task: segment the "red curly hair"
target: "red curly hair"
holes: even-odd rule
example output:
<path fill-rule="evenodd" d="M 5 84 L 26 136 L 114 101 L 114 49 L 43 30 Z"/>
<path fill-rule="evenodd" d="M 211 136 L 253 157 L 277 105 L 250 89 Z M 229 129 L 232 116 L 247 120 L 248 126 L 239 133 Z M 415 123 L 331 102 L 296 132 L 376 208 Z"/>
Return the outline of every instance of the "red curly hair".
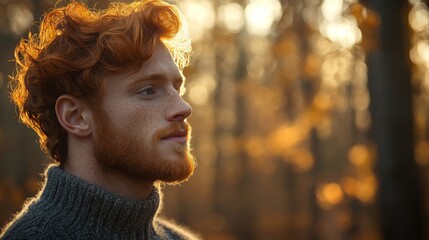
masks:
<path fill-rule="evenodd" d="M 102 94 L 100 90 L 103 79 L 114 73 L 122 73 L 128 71 L 137 71 L 146 60 L 151 56 L 155 44 L 160 40 L 167 46 L 175 62 L 181 71 L 188 65 L 191 49 L 190 40 L 187 33 L 182 16 L 175 6 L 159 0 L 149 0 L 130 3 L 112 3 L 108 9 L 100 11 L 90 9 L 84 4 L 74 1 L 63 7 L 54 9 L 43 16 L 38 35 L 29 34 L 28 39 L 21 40 L 15 49 L 16 69 L 16 75 L 11 78 L 11 98 L 18 107 L 21 121 L 36 131 L 39 136 L 41 148 L 55 160 L 59 162 L 65 161 L 67 156 L 67 134 L 58 121 L 55 110 L 55 104 L 58 97 L 64 94 L 86 98 L 93 102 L 99 101 Z"/>

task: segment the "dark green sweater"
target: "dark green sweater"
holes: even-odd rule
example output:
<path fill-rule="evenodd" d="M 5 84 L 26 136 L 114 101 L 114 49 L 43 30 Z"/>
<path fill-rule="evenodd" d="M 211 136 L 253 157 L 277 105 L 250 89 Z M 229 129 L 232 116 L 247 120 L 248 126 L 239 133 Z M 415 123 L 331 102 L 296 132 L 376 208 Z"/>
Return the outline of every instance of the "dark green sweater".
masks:
<path fill-rule="evenodd" d="M 143 239 L 197 239 L 194 235 L 175 225 L 164 220 L 157 218 L 157 213 L 160 203 L 160 194 L 158 189 L 154 188 L 147 200 L 143 201 L 129 200 L 108 192 L 64 171 L 58 167 L 50 167 L 47 172 L 46 182 L 43 188 L 36 198 L 32 199 L 6 228 L 0 236 L 0 239 L 29 239 L 33 240 L 44 239 Z"/>

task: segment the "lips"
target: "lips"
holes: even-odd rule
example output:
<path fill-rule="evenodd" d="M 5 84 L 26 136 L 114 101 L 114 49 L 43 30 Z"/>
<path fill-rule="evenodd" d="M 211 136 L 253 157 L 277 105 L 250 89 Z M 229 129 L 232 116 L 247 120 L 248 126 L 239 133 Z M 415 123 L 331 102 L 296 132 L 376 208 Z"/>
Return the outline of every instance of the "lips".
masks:
<path fill-rule="evenodd" d="M 167 140 L 172 141 L 183 144 L 187 142 L 187 131 L 175 131 L 161 138 L 161 140 Z"/>

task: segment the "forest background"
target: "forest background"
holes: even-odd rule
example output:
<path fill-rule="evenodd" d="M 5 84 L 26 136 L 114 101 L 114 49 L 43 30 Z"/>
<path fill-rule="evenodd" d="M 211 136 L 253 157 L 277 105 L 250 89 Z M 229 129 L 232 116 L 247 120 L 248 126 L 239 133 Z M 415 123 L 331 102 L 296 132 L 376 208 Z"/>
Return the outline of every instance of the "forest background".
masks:
<path fill-rule="evenodd" d="M 199 165 L 190 181 L 175 187 L 165 186 L 164 215 L 190 227 L 209 240 L 264 239 L 428 239 L 429 191 L 429 16 L 427 1 L 339 0 L 176 0 L 188 21 L 194 49 L 191 66 L 186 69 L 187 83 L 186 99 L 195 109 L 189 120 L 193 127 L 193 146 Z M 24 200 L 38 192 L 41 173 L 50 160 L 40 151 L 35 133 L 18 122 L 16 111 L 9 98 L 8 79 L 14 72 L 13 51 L 18 41 L 31 29 L 38 28 L 32 23 L 56 4 L 56 0 L 0 0 L 0 226 L 4 225 L 21 207 Z M 89 5 L 100 9 L 109 5 L 109 0 L 87 1 Z"/>

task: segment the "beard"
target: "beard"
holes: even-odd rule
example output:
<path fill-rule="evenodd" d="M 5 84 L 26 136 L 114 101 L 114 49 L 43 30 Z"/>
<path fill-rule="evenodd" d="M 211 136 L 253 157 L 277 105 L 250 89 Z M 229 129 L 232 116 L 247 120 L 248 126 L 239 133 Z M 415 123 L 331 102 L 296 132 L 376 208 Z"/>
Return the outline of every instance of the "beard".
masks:
<path fill-rule="evenodd" d="M 192 175 L 196 165 L 195 160 L 190 151 L 189 142 L 191 134 L 191 128 L 189 124 L 185 122 L 181 123 L 176 122 L 172 123 L 169 127 L 156 131 L 152 138 L 145 137 L 145 133 L 119 130 L 113 124 L 109 123 L 106 114 L 101 114 L 103 115 L 98 122 L 94 136 L 94 152 L 95 158 L 103 170 L 146 181 L 160 181 L 165 183 L 176 184 L 180 183 L 188 179 Z M 187 141 L 186 145 L 177 144 L 176 148 L 174 149 L 175 159 L 169 159 L 157 149 L 162 138 L 182 129 L 187 130 Z"/>

